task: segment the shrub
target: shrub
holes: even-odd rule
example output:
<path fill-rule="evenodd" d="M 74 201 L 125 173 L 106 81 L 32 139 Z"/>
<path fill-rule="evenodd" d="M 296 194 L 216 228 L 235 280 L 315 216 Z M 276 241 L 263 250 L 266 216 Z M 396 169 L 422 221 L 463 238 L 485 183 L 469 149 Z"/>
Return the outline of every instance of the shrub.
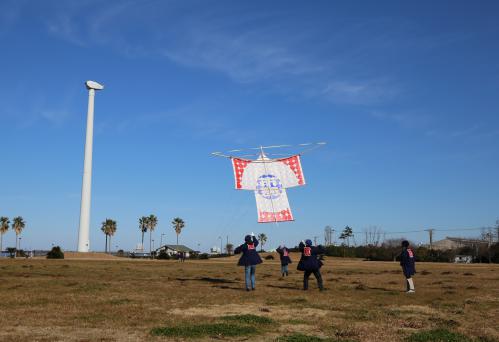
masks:
<path fill-rule="evenodd" d="M 58 246 L 54 246 L 51 251 L 49 251 L 47 255 L 47 259 L 64 259 L 64 254 L 60 247 Z"/>
<path fill-rule="evenodd" d="M 9 254 L 10 259 L 11 258 L 14 258 L 16 253 L 16 248 L 12 247 L 9 247 L 6 249 Z"/>
<path fill-rule="evenodd" d="M 124 251 L 123 249 L 119 249 L 117 252 L 117 256 L 120 257 L 124 257 Z"/>
<path fill-rule="evenodd" d="M 161 250 L 159 254 L 157 255 L 157 259 L 167 260 L 171 259 L 171 257 L 168 253 L 167 254 L 165 250 Z"/>
<path fill-rule="evenodd" d="M 209 259 L 209 255 L 206 253 L 201 253 L 203 254 L 199 254 L 198 258 L 201 259 Z"/>
<path fill-rule="evenodd" d="M 265 260 L 274 260 L 274 256 L 272 255 L 267 255 L 265 258 Z"/>

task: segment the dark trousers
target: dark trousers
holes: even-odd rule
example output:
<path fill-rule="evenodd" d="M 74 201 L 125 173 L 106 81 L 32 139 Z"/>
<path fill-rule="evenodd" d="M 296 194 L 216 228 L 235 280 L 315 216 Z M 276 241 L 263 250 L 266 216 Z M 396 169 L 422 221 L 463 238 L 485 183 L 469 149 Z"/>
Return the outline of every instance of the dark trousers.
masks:
<path fill-rule="evenodd" d="M 318 270 L 310 271 L 305 271 L 304 275 L 303 286 L 304 290 L 307 290 L 308 288 L 308 281 L 311 274 L 313 273 L 317 281 L 319 289 L 323 290 L 323 282 L 321 274 L 319 268 Z"/>

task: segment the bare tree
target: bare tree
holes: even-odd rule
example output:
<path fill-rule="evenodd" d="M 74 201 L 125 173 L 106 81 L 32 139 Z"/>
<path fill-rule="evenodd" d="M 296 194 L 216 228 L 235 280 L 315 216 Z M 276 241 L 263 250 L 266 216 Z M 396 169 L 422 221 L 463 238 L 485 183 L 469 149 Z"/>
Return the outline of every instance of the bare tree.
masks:
<path fill-rule="evenodd" d="M 324 232 L 324 236 L 325 246 L 333 245 L 334 244 L 333 239 L 333 235 L 334 231 L 330 225 L 326 226 Z"/>
<path fill-rule="evenodd" d="M 383 233 L 380 227 L 374 226 L 370 226 L 364 230 L 365 236 L 365 244 L 370 246 L 374 246 L 376 247 L 380 245 L 381 237 Z"/>

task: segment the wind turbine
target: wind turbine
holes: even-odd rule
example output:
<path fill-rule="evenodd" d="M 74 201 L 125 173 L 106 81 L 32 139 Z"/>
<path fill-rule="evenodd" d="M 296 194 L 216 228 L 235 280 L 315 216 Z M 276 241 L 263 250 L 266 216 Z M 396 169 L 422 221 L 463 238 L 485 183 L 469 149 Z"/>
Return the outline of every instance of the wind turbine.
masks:
<path fill-rule="evenodd" d="M 94 81 L 86 81 L 85 83 L 86 87 L 89 91 L 87 121 L 86 140 L 85 145 L 84 164 L 81 199 L 80 217 L 78 241 L 78 252 L 89 252 L 89 236 L 90 216 L 91 194 L 92 161 L 93 139 L 94 107 L 95 90 L 102 90 L 104 86 Z"/>

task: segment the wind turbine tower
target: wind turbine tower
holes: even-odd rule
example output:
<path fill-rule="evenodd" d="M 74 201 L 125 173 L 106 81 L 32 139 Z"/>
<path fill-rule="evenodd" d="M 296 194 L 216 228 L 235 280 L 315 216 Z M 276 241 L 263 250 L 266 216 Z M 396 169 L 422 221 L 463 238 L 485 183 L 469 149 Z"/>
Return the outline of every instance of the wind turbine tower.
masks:
<path fill-rule="evenodd" d="M 102 90 L 104 86 L 94 81 L 88 81 L 84 83 L 89 92 L 86 137 L 84 159 L 84 164 L 81 199 L 80 217 L 78 241 L 78 252 L 89 252 L 89 235 L 90 217 L 91 195 L 92 160 L 93 142 L 94 105 L 95 90 Z"/>

